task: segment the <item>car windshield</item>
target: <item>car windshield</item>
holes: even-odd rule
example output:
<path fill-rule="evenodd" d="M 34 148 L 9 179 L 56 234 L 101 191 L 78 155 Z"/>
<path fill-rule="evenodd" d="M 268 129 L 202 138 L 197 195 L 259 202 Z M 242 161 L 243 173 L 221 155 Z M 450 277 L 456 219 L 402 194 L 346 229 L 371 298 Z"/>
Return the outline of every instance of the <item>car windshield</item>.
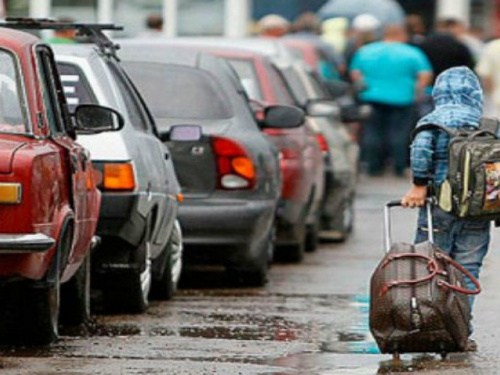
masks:
<path fill-rule="evenodd" d="M 70 113 L 74 112 L 77 106 L 81 104 L 98 104 L 83 73 L 80 68 L 72 64 L 58 62 L 57 66 L 63 87 Z"/>
<path fill-rule="evenodd" d="M 175 118 L 180 119 L 206 119 L 211 120 L 232 118 L 233 114 L 229 100 L 226 96 L 223 88 L 211 74 L 194 68 L 176 65 L 144 62 L 133 62 L 129 61 L 122 64 L 145 99 L 154 116 L 159 119 Z"/>
<path fill-rule="evenodd" d="M 25 102 L 22 92 L 19 73 L 15 60 L 12 54 L 4 50 L 0 50 L 0 132 L 9 133 L 30 133 L 28 124 L 23 105 Z"/>
<path fill-rule="evenodd" d="M 259 100 L 263 100 L 262 90 L 253 64 L 251 61 L 247 60 L 232 58 L 228 58 L 227 60 L 231 65 L 236 72 L 247 94 L 250 98 Z"/>

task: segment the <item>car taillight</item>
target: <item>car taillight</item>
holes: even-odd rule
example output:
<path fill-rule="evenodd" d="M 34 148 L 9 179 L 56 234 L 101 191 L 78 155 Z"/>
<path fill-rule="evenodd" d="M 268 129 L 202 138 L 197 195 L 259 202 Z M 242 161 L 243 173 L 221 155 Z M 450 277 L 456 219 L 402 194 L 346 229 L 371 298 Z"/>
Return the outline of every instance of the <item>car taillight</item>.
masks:
<path fill-rule="evenodd" d="M 122 162 L 120 163 L 104 163 L 103 170 L 103 183 L 102 185 L 105 190 L 134 190 L 136 185 L 133 163 L 129 162 Z"/>
<path fill-rule="evenodd" d="M 326 139 L 324 135 L 322 134 L 317 134 L 316 137 L 317 142 L 322 152 L 327 152 L 329 151 L 329 147 Z"/>
<path fill-rule="evenodd" d="M 217 137 L 212 137 L 212 146 L 217 165 L 218 179 L 218 187 L 224 189 L 248 189 L 255 187 L 256 177 L 254 164 L 244 148 L 236 142 L 225 138 Z"/>

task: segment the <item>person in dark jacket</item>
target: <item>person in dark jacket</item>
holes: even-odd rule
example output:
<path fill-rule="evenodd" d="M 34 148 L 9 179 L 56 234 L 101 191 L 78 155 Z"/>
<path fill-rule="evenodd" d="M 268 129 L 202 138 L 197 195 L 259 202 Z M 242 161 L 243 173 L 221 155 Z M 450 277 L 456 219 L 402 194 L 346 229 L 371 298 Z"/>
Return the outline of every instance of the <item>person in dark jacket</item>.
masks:
<path fill-rule="evenodd" d="M 479 80 L 472 70 L 466 67 L 454 67 L 444 71 L 436 80 L 432 94 L 435 104 L 435 109 L 430 113 L 419 120 L 416 127 L 427 124 L 437 124 L 455 129 L 463 127 L 478 127 L 483 113 L 483 94 Z M 446 134 L 435 130 L 427 130 L 417 134 L 411 146 L 411 170 L 413 178 L 413 185 L 401 201 L 402 205 L 406 207 L 420 207 L 415 244 L 428 240 L 427 223 L 427 213 L 424 207 L 428 192 L 428 186 L 439 186 L 445 179 L 448 169 L 448 154 L 447 149 L 450 137 Z M 478 278 L 483 261 L 489 247 L 490 239 L 490 221 L 472 221 L 460 219 L 435 205 L 432 210 L 434 229 L 434 241 L 437 246 Z M 474 341 L 469 339 L 469 350 L 476 350 L 477 346 Z M 472 282 L 467 278 L 467 286 L 470 290 L 475 288 Z M 472 309 L 474 299 L 471 296 L 470 301 Z"/>

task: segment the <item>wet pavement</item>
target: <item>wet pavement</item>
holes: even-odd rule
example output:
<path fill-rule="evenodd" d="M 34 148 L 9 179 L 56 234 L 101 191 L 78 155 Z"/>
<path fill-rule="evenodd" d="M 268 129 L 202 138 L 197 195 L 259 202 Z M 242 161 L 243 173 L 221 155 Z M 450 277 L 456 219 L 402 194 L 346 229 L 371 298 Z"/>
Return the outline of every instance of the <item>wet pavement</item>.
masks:
<path fill-rule="evenodd" d="M 500 266 L 499 240 L 495 238 L 481 278 L 484 290 L 476 303 L 475 322 L 479 352 L 474 354 L 455 354 L 444 361 L 437 355 L 405 355 L 399 363 L 394 363 L 389 356 L 379 354 L 368 329 L 368 284 L 370 275 L 382 255 L 382 206 L 385 201 L 400 197 L 409 185 L 405 180 L 388 177 L 373 179 L 361 178 L 356 207 L 356 227 L 352 238 L 343 244 L 324 244 L 314 253 L 308 254 L 302 264 L 276 264 L 271 268 L 269 285 L 260 289 L 224 288 L 220 272 L 189 272 L 184 287 L 172 302 L 154 302 L 145 315 L 94 315 L 91 322 L 82 330 L 63 330 L 61 340 L 47 348 L 0 348 L 0 374 L 72 375 L 93 374 L 113 375 L 146 374 L 217 374 L 330 375 L 419 374 L 441 375 L 500 374 L 500 351 L 496 345 L 499 333 L 498 316 L 500 309 L 500 273 L 495 271 Z M 400 210 L 395 212 L 393 232 L 396 240 L 410 240 L 413 236 L 415 217 L 413 211 Z"/>

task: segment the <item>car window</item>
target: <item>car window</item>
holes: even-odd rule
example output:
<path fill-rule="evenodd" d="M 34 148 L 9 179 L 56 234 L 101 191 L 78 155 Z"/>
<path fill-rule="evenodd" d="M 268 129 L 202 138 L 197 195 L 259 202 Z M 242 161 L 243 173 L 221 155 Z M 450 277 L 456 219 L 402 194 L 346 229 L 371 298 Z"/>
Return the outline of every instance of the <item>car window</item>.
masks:
<path fill-rule="evenodd" d="M 250 98 L 259 100 L 263 100 L 262 89 L 254 65 L 252 61 L 248 60 L 233 58 L 227 58 L 226 60 L 228 61 L 236 72 L 247 94 Z"/>
<path fill-rule="evenodd" d="M 122 95 L 127 111 L 128 116 L 134 128 L 141 131 L 148 132 L 152 132 L 151 126 L 149 126 L 149 119 L 146 114 L 142 109 L 142 102 L 135 96 L 135 92 L 126 80 L 119 68 L 110 61 L 108 65 L 112 74 L 113 75 Z"/>
<path fill-rule="evenodd" d="M 89 84 L 84 74 L 80 68 L 74 64 L 57 62 L 57 65 L 67 102 L 69 111 L 73 113 L 77 106 L 81 104 L 98 104 Z"/>
<path fill-rule="evenodd" d="M 284 79 L 278 71 L 274 66 L 270 65 L 270 68 L 267 70 L 272 87 L 273 87 L 277 102 L 278 104 L 294 105 L 295 103 L 294 99 L 288 88 L 287 84 Z"/>
<path fill-rule="evenodd" d="M 58 79 L 58 73 L 57 68 L 54 63 L 52 52 L 45 46 L 41 45 L 37 47 L 37 56 L 39 64 L 41 79 L 42 92 L 44 104 L 46 111 L 49 129 L 52 134 L 64 134 L 67 130 L 63 119 L 67 116 L 65 109 L 67 109 L 62 107 L 62 103 L 66 104 L 62 88 L 56 80 Z M 67 123 L 69 123 L 70 119 L 67 119 Z"/>
<path fill-rule="evenodd" d="M 17 133 L 30 133 L 30 131 L 23 107 L 24 100 L 23 99 L 19 73 L 14 57 L 11 53 L 4 50 L 0 50 L 0 132 Z"/>
<path fill-rule="evenodd" d="M 329 98 L 328 94 L 320 82 L 318 77 L 312 72 L 308 72 L 307 75 L 308 79 L 311 84 L 315 97 L 318 98 L 324 99 L 325 98 Z"/>
<path fill-rule="evenodd" d="M 223 88 L 217 80 L 210 74 L 195 68 L 157 63 L 124 61 L 123 65 L 146 101 L 154 116 L 161 119 L 171 118 L 188 119 L 225 119 L 233 117 L 229 99 L 225 94 Z"/>
<path fill-rule="evenodd" d="M 280 71 L 298 104 L 303 105 L 306 103 L 309 98 L 308 94 L 304 85 L 297 73 L 292 67 L 285 67 L 287 68 L 280 69 Z"/>

